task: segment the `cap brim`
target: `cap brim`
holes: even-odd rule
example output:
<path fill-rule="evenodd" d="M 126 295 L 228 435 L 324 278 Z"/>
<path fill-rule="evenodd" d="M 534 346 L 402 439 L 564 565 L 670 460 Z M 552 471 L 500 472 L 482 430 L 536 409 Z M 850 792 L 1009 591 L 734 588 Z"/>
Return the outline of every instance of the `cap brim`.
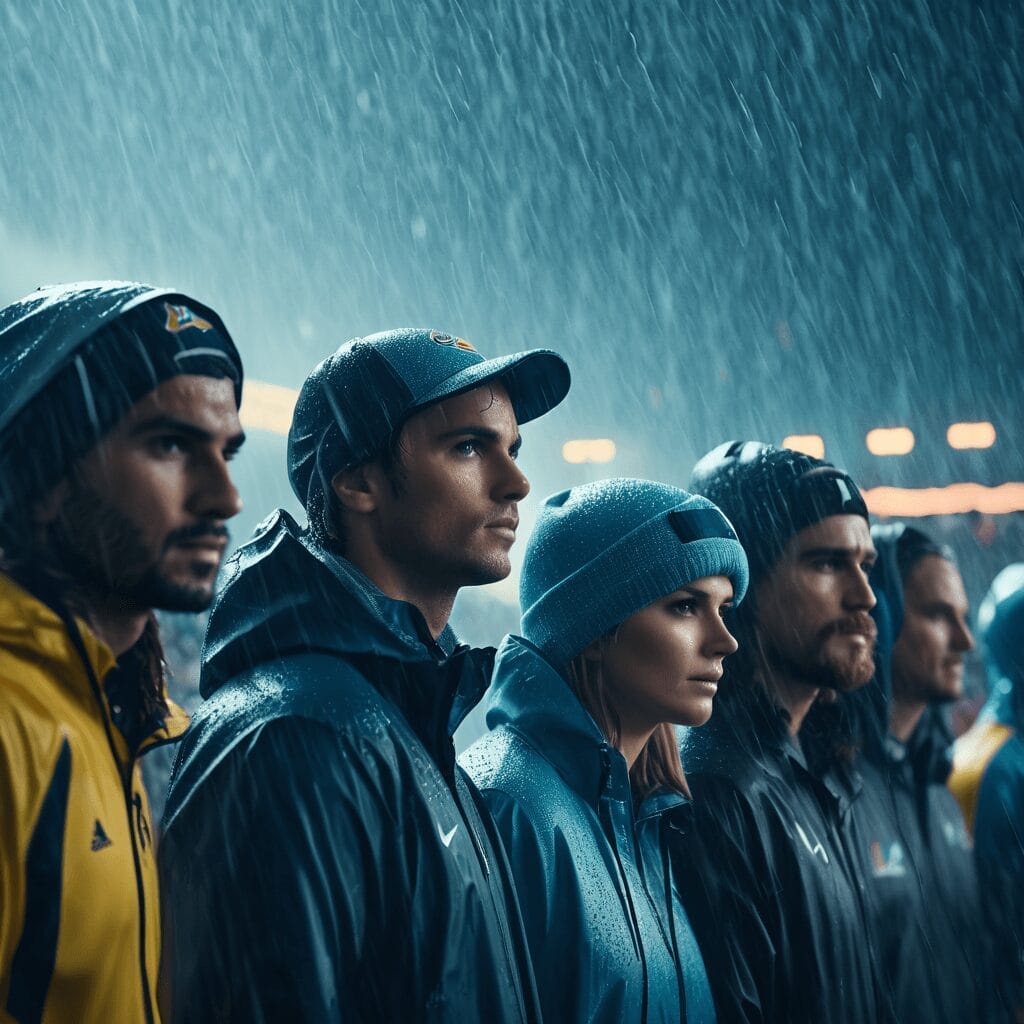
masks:
<path fill-rule="evenodd" d="M 561 357 L 554 351 L 538 349 L 484 361 L 465 368 L 448 378 L 428 395 L 416 398 L 414 411 L 473 389 L 493 380 L 500 380 L 507 389 L 519 424 L 526 423 L 543 415 L 559 404 L 568 393 L 571 383 L 569 367 Z"/>

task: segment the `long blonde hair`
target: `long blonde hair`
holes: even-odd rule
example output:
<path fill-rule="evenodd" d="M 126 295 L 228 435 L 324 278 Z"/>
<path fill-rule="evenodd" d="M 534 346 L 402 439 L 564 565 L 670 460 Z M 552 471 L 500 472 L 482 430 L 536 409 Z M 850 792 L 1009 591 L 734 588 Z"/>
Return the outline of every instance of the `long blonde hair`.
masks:
<path fill-rule="evenodd" d="M 639 803 L 657 791 L 666 789 L 691 797 L 683 770 L 674 728 L 671 723 L 661 723 L 653 732 L 629 771 L 631 787 L 635 801 Z M 621 725 L 617 714 L 608 701 L 601 661 L 590 658 L 581 653 L 568 664 L 567 679 L 571 690 L 594 721 L 609 743 L 617 748 L 621 737 Z M 614 632 L 601 639 L 602 647 L 607 643 L 614 643 Z"/>

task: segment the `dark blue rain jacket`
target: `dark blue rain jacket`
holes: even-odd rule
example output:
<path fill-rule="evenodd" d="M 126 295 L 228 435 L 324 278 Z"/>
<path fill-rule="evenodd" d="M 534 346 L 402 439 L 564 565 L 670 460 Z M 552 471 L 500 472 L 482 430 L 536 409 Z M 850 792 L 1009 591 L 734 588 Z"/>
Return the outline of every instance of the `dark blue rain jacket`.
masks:
<path fill-rule="evenodd" d="M 212 612 L 204 656 L 202 705 L 184 742 L 170 786 L 160 855 L 165 909 L 165 968 L 170 981 L 172 1022 L 521 1022 L 539 1019 L 524 938 L 505 858 L 478 794 L 455 762 L 452 732 L 488 687 L 492 655 L 454 647 L 448 630 L 434 644 L 417 609 L 386 597 L 348 563 L 318 548 L 279 510 L 229 562 L 227 584 Z"/>
<path fill-rule="evenodd" d="M 878 628 L 875 678 L 847 703 L 857 711 L 856 729 L 863 747 L 857 764 L 863 791 L 853 807 L 855 840 L 865 881 L 873 943 L 878 955 L 883 986 L 893 1019 L 905 1024 L 956 1024 L 990 1019 L 976 877 L 970 840 L 960 808 L 946 784 L 950 774 L 952 737 L 938 708 L 929 708 L 905 745 L 889 735 L 892 650 L 903 623 L 903 593 L 895 555 L 896 535 L 875 534 L 878 558 L 871 580 L 878 602 L 873 612 Z"/>
<path fill-rule="evenodd" d="M 1003 677 L 997 682 L 974 727 L 957 742 L 956 767 L 969 807 L 973 804 L 975 855 L 979 881 L 981 910 L 989 961 L 994 972 L 993 992 L 1004 1021 L 1024 1011 L 1024 717 L 1020 680 Z"/>
<path fill-rule="evenodd" d="M 715 1017 L 702 957 L 673 884 L 668 851 L 680 839 L 689 819 L 689 806 L 683 795 L 665 792 L 648 798 L 635 810 L 625 759 L 608 743 L 561 676 L 524 639 L 508 637 L 499 652 L 487 722 L 491 731 L 463 755 L 462 763 L 481 790 L 506 846 L 519 894 L 545 1021 L 577 1023 L 714 1021 Z"/>
<path fill-rule="evenodd" d="M 788 719 L 760 692 L 726 678 L 708 725 L 686 731 L 682 746 L 683 763 L 693 796 L 694 828 L 677 857 L 684 902 L 703 950 L 720 1021 L 729 1022 L 772 1022 L 778 1024 L 863 1024 L 887 1019 L 868 933 L 860 866 L 854 854 L 852 811 L 859 783 L 854 773 L 811 768 L 802 750 L 788 736 Z"/>

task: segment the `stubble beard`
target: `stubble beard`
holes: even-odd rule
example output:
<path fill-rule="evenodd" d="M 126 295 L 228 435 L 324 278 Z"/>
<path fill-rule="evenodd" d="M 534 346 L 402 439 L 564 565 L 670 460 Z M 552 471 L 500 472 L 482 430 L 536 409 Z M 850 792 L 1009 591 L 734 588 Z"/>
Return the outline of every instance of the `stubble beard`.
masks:
<path fill-rule="evenodd" d="M 51 531 L 52 544 L 61 570 L 70 577 L 72 587 L 87 599 L 90 595 L 138 611 L 157 610 L 194 613 L 206 610 L 212 602 L 214 573 L 210 573 L 210 585 L 180 583 L 167 578 L 161 562 L 168 547 L 166 540 L 160 555 L 156 559 L 145 543 L 141 530 L 127 517 L 98 494 L 79 482 L 75 482 L 60 516 Z M 197 562 L 196 570 L 208 573 L 208 567 Z"/>

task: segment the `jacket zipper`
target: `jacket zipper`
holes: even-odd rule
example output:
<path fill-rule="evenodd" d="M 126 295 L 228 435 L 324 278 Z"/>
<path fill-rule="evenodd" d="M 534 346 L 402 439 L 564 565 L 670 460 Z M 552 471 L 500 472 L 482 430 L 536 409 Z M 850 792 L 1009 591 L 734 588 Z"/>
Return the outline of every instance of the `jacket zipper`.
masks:
<path fill-rule="evenodd" d="M 626 873 L 622 863 L 614 821 L 610 807 L 611 799 L 605 794 L 612 772 L 612 763 L 609 749 L 602 744 L 602 773 L 599 804 L 606 829 L 610 832 L 609 838 L 619 875 L 622 892 L 622 901 L 626 910 L 636 953 L 641 965 L 642 973 L 642 999 L 640 1021 L 646 1021 L 648 1010 L 648 989 L 649 985 L 648 972 L 641 936 L 641 932 Z"/>
<path fill-rule="evenodd" d="M 146 963 L 145 898 L 140 859 L 137 844 L 137 832 L 133 817 L 132 769 L 135 761 L 134 757 L 129 758 L 127 769 L 123 771 L 117 752 L 117 748 L 112 732 L 112 725 L 99 681 L 90 660 L 77 626 L 71 618 L 62 616 L 72 642 L 83 665 L 100 714 L 108 744 L 119 778 L 122 782 L 125 796 L 125 805 L 131 839 L 139 919 L 139 961 L 145 1019 L 146 1024 L 155 1024 L 151 990 Z"/>

